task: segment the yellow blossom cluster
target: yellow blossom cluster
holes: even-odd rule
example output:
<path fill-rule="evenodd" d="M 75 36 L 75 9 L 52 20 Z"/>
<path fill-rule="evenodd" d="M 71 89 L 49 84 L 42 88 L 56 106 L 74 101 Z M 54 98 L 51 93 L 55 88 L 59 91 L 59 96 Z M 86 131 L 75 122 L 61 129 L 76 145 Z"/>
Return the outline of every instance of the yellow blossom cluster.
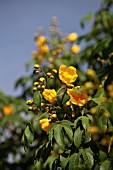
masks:
<path fill-rule="evenodd" d="M 45 36 L 43 32 L 43 30 L 41 34 L 39 33 L 38 32 L 36 38 L 35 36 L 35 41 L 37 49 L 37 51 L 33 51 L 32 53 L 32 57 L 38 61 L 40 64 L 43 61 L 48 61 L 50 63 L 50 67 L 53 67 L 55 60 L 61 58 L 66 55 L 71 53 L 71 55 L 75 55 L 79 53 L 80 51 L 80 46 L 74 42 L 78 40 L 78 34 L 74 32 L 70 33 L 67 35 L 63 37 L 61 36 L 60 32 L 57 31 L 56 26 L 56 22 L 52 22 L 52 25 L 50 25 L 50 39 Z"/>
<path fill-rule="evenodd" d="M 45 114 L 48 114 L 48 117 L 44 118 L 39 120 L 39 124 L 41 125 L 42 130 L 48 132 L 49 129 L 53 123 L 54 122 L 59 120 L 57 116 L 58 116 L 57 110 L 61 107 L 58 103 L 58 101 L 57 101 L 60 95 L 62 97 L 62 101 L 61 102 L 63 108 L 63 104 L 62 102 L 66 92 L 66 95 L 68 95 L 68 101 L 66 101 L 64 105 L 67 107 L 70 107 L 72 110 L 72 117 L 74 117 L 76 113 L 72 108 L 72 105 L 75 105 L 79 107 L 83 107 L 88 101 L 88 96 L 85 90 L 85 88 L 78 86 L 74 86 L 74 84 L 71 84 L 75 82 L 78 76 L 76 68 L 72 66 L 67 67 L 67 66 L 63 64 L 62 66 L 61 64 L 58 70 L 54 69 L 51 71 L 54 73 L 49 72 L 45 73 L 41 72 L 43 73 L 43 76 L 39 78 L 40 79 L 36 82 L 34 82 L 35 90 L 36 91 L 40 91 L 41 95 L 42 95 L 43 103 L 40 104 L 41 108 L 37 108 L 39 110 L 43 108 L 43 112 L 45 109 Z M 58 90 L 57 87 L 52 89 L 48 87 L 48 83 L 47 78 L 51 79 L 51 78 L 55 79 L 55 78 L 52 73 L 57 74 L 57 78 L 59 78 L 61 84 L 61 88 L 60 86 Z M 39 74 L 37 73 L 39 73 L 41 69 L 40 65 L 36 64 L 34 66 L 35 70 L 36 68 L 35 73 Z M 30 106 L 30 110 L 32 110 L 34 109 L 31 109 L 31 105 L 35 106 L 34 105 L 36 101 L 31 100 L 27 101 L 28 106 L 29 104 Z M 61 91 L 64 89 L 63 94 Z M 45 86 L 44 87 L 44 88 L 41 87 Z M 40 89 L 39 87 L 40 85 Z M 36 106 L 35 108 L 36 110 Z M 39 97 L 38 98 L 39 100 Z"/>

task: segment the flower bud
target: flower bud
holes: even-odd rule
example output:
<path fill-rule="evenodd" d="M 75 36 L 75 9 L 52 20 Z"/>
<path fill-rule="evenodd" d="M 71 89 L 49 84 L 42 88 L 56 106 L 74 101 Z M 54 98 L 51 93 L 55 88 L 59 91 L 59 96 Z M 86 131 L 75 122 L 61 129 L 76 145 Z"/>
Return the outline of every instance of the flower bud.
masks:
<path fill-rule="evenodd" d="M 38 74 L 42 71 L 40 70 L 35 70 L 34 69 L 33 74 Z"/>
<path fill-rule="evenodd" d="M 42 89 L 45 89 L 45 85 L 42 85 Z"/>
<path fill-rule="evenodd" d="M 52 118 L 56 118 L 58 116 L 56 114 L 52 114 L 51 116 Z"/>
<path fill-rule="evenodd" d="M 50 77 L 52 75 L 49 71 L 46 75 Z"/>
<path fill-rule="evenodd" d="M 27 105 L 32 105 L 33 104 L 33 100 L 29 100 L 27 101 L 26 102 Z"/>
<path fill-rule="evenodd" d="M 38 82 L 34 82 L 34 86 L 38 86 L 39 83 Z"/>
<path fill-rule="evenodd" d="M 57 70 L 55 69 L 52 70 L 53 73 L 57 73 Z"/>
<path fill-rule="evenodd" d="M 34 92 L 37 91 L 37 87 L 33 87 L 33 90 Z"/>
<path fill-rule="evenodd" d="M 36 69 L 40 68 L 40 65 L 38 64 L 34 64 L 34 68 Z"/>
<path fill-rule="evenodd" d="M 46 78 L 43 77 L 39 78 L 39 81 L 43 83 L 45 79 Z"/>
<path fill-rule="evenodd" d="M 31 105 L 29 108 L 28 106 L 28 111 L 32 111 L 33 109 L 33 107 Z"/>

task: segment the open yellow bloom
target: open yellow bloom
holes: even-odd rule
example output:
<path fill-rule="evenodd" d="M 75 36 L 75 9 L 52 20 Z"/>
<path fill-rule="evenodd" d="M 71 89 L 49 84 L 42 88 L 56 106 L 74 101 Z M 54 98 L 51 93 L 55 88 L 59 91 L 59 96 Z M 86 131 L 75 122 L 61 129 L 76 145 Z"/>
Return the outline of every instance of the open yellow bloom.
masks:
<path fill-rule="evenodd" d="M 66 40 L 72 42 L 77 40 L 78 36 L 78 34 L 76 33 L 70 33 L 66 38 Z"/>
<path fill-rule="evenodd" d="M 80 91 L 80 93 L 75 90 L 71 89 L 67 89 L 67 92 L 70 97 L 70 99 L 71 103 L 79 106 L 82 106 L 86 104 L 88 100 L 88 96 L 87 95 L 84 91 L 83 89 L 81 93 Z"/>
<path fill-rule="evenodd" d="M 71 52 L 74 54 L 76 54 L 80 52 L 80 46 L 75 44 L 71 47 Z"/>
<path fill-rule="evenodd" d="M 46 131 L 47 133 L 50 127 L 51 127 L 52 123 L 50 123 L 51 120 L 47 118 L 43 118 L 45 119 L 41 119 L 39 122 L 39 123 L 41 126 L 42 130 Z"/>
<path fill-rule="evenodd" d="M 4 115 L 11 115 L 15 112 L 14 111 L 13 105 L 8 105 L 10 106 L 5 106 L 3 107 L 3 111 Z"/>
<path fill-rule="evenodd" d="M 55 90 L 53 88 L 52 90 L 48 89 L 44 89 L 43 93 L 42 93 L 44 97 L 47 101 L 51 102 L 51 103 L 55 101 L 56 99 L 57 94 Z"/>
<path fill-rule="evenodd" d="M 72 67 L 74 66 L 69 66 L 68 69 L 65 65 L 61 65 L 59 69 L 59 76 L 60 80 L 64 83 L 69 84 L 73 82 L 77 79 L 78 76 L 76 72 L 76 68 Z"/>
<path fill-rule="evenodd" d="M 36 40 L 36 45 L 39 47 L 43 45 L 46 41 L 46 37 L 45 36 L 41 36 L 37 38 L 39 39 Z"/>

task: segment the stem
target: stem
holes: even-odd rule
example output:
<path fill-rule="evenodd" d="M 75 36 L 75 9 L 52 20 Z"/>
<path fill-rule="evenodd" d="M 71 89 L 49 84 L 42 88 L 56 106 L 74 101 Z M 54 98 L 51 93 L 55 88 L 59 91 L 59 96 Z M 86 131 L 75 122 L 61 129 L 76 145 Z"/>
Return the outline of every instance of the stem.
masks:
<path fill-rule="evenodd" d="M 62 100 L 61 102 L 63 105 L 63 101 L 66 91 L 66 87 L 65 90 L 62 96 Z"/>
<path fill-rule="evenodd" d="M 48 112 L 44 112 L 42 115 L 35 119 L 32 123 L 34 123 L 39 120 L 42 116 L 43 116 Z"/>
<path fill-rule="evenodd" d="M 64 86 L 63 84 L 61 87 L 57 92 L 57 94 L 64 88 L 66 88 L 65 84 Z"/>

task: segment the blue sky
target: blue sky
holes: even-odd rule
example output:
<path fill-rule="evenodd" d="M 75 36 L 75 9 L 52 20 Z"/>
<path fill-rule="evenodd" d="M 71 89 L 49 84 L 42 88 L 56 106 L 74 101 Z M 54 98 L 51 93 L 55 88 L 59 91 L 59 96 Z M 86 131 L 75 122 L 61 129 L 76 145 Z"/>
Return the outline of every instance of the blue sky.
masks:
<path fill-rule="evenodd" d="M 72 32 L 76 32 L 80 35 L 83 34 L 89 30 L 92 24 L 89 24 L 83 31 L 80 27 L 80 21 L 86 14 L 91 13 L 95 13 L 99 9 L 101 0 L 0 0 L 0 90 L 4 91 L 8 95 L 15 95 L 19 93 L 19 91 L 14 89 L 14 82 L 19 78 L 24 75 L 29 74 L 25 70 L 25 63 L 32 58 L 31 55 L 32 51 L 36 49 L 34 41 L 34 34 L 41 25 L 44 29 L 44 30 L 48 32 L 49 27 L 52 17 L 54 16 L 58 17 L 60 30 L 65 34 Z"/>

